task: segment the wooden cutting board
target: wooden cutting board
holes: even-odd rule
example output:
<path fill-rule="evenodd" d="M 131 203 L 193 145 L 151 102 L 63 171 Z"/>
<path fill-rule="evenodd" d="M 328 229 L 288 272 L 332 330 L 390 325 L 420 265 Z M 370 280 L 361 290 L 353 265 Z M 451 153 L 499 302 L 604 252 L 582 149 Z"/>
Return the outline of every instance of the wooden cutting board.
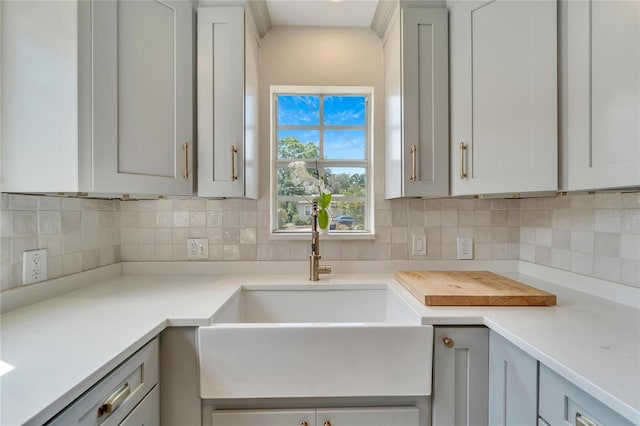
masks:
<path fill-rule="evenodd" d="M 552 294 L 488 271 L 396 271 L 395 278 L 425 305 L 442 306 L 547 306 L 556 304 L 556 296 Z"/>

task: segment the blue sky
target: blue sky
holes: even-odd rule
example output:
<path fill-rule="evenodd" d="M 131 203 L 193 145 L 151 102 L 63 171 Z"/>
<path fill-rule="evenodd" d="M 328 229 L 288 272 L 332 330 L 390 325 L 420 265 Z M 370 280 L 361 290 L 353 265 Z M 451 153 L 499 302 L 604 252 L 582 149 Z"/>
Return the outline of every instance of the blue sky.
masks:
<path fill-rule="evenodd" d="M 278 97 L 278 126 L 311 126 L 320 125 L 320 96 L 287 95 Z M 324 96 L 324 126 L 365 126 L 365 96 Z M 363 159 L 365 155 L 365 130 L 330 129 L 324 131 L 325 159 Z M 306 130 L 288 129 L 279 131 L 277 137 L 281 139 L 287 136 L 294 136 L 303 143 L 312 142 L 319 144 L 320 131 L 304 129 Z"/>

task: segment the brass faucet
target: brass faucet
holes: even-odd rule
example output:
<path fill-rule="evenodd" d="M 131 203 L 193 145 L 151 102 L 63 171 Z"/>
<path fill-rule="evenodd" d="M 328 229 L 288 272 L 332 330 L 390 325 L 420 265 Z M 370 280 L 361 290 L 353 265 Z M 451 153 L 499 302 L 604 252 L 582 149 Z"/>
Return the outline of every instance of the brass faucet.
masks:
<path fill-rule="evenodd" d="M 321 258 L 320 253 L 320 248 L 318 226 L 318 207 L 317 200 L 313 200 L 312 207 L 312 229 L 311 236 L 312 234 L 310 263 L 310 281 L 319 281 L 319 274 L 327 274 L 331 273 L 331 266 L 327 265 L 320 265 L 319 263 Z"/>

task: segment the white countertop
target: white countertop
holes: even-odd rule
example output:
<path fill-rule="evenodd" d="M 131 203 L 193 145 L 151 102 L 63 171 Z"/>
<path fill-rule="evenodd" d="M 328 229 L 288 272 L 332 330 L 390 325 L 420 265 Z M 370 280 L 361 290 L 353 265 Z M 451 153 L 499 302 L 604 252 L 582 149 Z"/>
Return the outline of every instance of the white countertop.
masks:
<path fill-rule="evenodd" d="M 303 275 L 232 275 L 120 276 L 1 315 L 0 332 L 0 359 L 14 368 L 0 377 L 0 424 L 5 425 L 42 423 L 60 411 L 102 377 L 168 326 L 206 326 L 214 314 L 242 284 L 299 284 L 308 282 Z M 627 418 L 640 425 L 640 310 L 625 306 L 519 274 L 503 274 L 558 295 L 558 305 L 554 307 L 427 307 L 421 304 L 388 273 L 380 274 L 335 274 L 323 277 L 321 282 L 339 285 L 359 283 L 386 283 L 398 291 L 422 317 L 424 324 L 442 325 L 463 324 L 484 324 Z"/>

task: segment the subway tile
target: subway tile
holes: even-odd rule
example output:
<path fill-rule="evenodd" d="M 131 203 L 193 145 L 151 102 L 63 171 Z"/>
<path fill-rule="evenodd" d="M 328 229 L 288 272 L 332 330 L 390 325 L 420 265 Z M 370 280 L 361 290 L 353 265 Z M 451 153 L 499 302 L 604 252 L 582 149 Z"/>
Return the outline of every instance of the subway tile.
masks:
<path fill-rule="evenodd" d="M 172 259 L 175 261 L 185 261 L 189 258 L 188 257 L 186 242 L 185 240 L 185 244 L 176 244 L 174 243 L 172 247 Z M 211 246 L 210 244 L 210 249 L 209 256 L 213 255 L 212 254 L 211 250 Z M 219 259 L 222 260 L 222 258 Z"/>
<path fill-rule="evenodd" d="M 572 216 L 570 210 L 552 210 L 552 221 L 551 226 L 555 229 L 559 228 L 564 229 L 570 229 L 572 226 Z"/>
<path fill-rule="evenodd" d="M 238 228 L 233 228 L 231 229 L 224 229 L 223 232 L 223 243 L 226 245 L 238 245 L 240 242 L 240 233 Z"/>
<path fill-rule="evenodd" d="M 386 226 L 376 226 L 375 231 L 375 240 L 376 244 L 385 243 L 390 243 L 391 241 L 391 228 Z"/>
<path fill-rule="evenodd" d="M 448 199 L 441 199 L 440 201 L 442 210 L 457 210 L 458 208 L 458 200 L 456 199 L 452 199 L 446 198 Z"/>
<path fill-rule="evenodd" d="M 508 211 L 506 210 L 492 210 L 490 213 L 490 222 L 491 226 L 503 227 L 508 225 Z"/>
<path fill-rule="evenodd" d="M 9 205 L 9 194 L 7 193 L 0 193 L 0 209 L 3 210 L 7 210 L 10 208 Z"/>
<path fill-rule="evenodd" d="M 425 201 L 421 199 L 410 199 L 408 200 L 407 201 L 407 207 L 409 211 L 415 211 L 424 212 L 425 210 Z"/>
<path fill-rule="evenodd" d="M 586 275 L 593 275 L 593 255 L 589 253 L 581 253 L 573 251 L 571 254 L 571 271 L 574 272 Z"/>
<path fill-rule="evenodd" d="M 640 192 L 634 192 L 632 193 L 623 193 L 621 196 L 621 205 L 623 209 L 640 209 Z"/>
<path fill-rule="evenodd" d="M 537 246 L 552 247 L 552 228 L 536 228 L 536 235 L 535 240 Z"/>
<path fill-rule="evenodd" d="M 621 275 L 621 259 L 618 257 L 614 257 L 595 255 L 594 258 L 593 275 L 596 277 L 608 280 L 615 281 L 620 281 Z"/>
<path fill-rule="evenodd" d="M 640 234 L 640 209 L 630 209 L 621 211 L 624 213 L 621 218 L 621 229 L 622 233 Z"/>
<path fill-rule="evenodd" d="M 63 235 L 59 233 L 54 234 L 43 234 L 39 235 L 39 248 L 46 248 L 48 256 L 59 256 L 63 254 Z"/>
<path fill-rule="evenodd" d="M 99 260 L 100 266 L 110 265 L 117 262 L 115 252 L 115 246 L 113 245 L 111 246 L 104 246 L 99 249 Z"/>
<path fill-rule="evenodd" d="M 82 233 L 78 232 L 74 232 L 70 233 L 63 233 L 63 254 L 77 253 L 82 251 Z"/>
<path fill-rule="evenodd" d="M 70 210 L 81 210 L 82 208 L 82 199 L 78 198 L 62 198 L 61 201 L 61 210 L 69 211 Z"/>
<path fill-rule="evenodd" d="M 375 260 L 390 260 L 391 258 L 391 244 L 387 243 L 379 244 L 377 243 L 375 246 Z"/>
<path fill-rule="evenodd" d="M 553 208 L 553 204 L 554 198 L 552 197 L 539 197 L 541 198 L 536 198 L 536 209 L 541 210 L 549 210 Z"/>
<path fill-rule="evenodd" d="M 442 241 L 442 232 L 443 228 L 439 227 L 429 227 L 425 228 L 427 239 L 427 243 L 436 243 L 439 245 Z"/>
<path fill-rule="evenodd" d="M 408 240 L 407 232 L 407 228 L 405 227 L 392 227 L 391 230 L 391 239 L 392 243 L 397 244 L 406 244 Z"/>
<path fill-rule="evenodd" d="M 141 261 L 152 261 L 156 260 L 155 257 L 156 254 L 155 245 L 151 244 L 146 244 L 142 245 L 138 245 L 138 260 Z"/>
<path fill-rule="evenodd" d="M 509 228 L 505 227 L 494 227 L 492 228 L 491 229 L 491 242 L 494 243 L 508 243 L 510 242 L 509 233 Z"/>
<path fill-rule="evenodd" d="M 173 211 L 189 211 L 190 201 L 189 199 L 175 199 L 173 200 L 172 201 L 172 207 Z"/>
<path fill-rule="evenodd" d="M 423 211 L 409 211 L 407 214 L 407 225 L 410 227 L 424 227 L 425 225 L 425 212 Z"/>
<path fill-rule="evenodd" d="M 474 212 L 472 211 L 458 211 L 458 226 L 463 227 L 470 227 L 474 226 Z"/>
<path fill-rule="evenodd" d="M 223 227 L 238 227 L 239 225 L 239 217 L 237 211 L 223 211 Z"/>
<path fill-rule="evenodd" d="M 391 226 L 392 222 L 391 217 L 392 213 L 388 210 L 376 210 L 375 215 L 376 213 L 375 222 L 376 220 L 376 225 L 383 226 Z"/>
<path fill-rule="evenodd" d="M 474 210 L 489 210 L 491 207 L 491 200 L 489 199 L 474 199 L 473 202 L 473 206 Z"/>
<path fill-rule="evenodd" d="M 552 225 L 552 214 L 551 210 L 537 210 L 536 213 L 536 226 L 541 227 L 551 227 Z"/>
<path fill-rule="evenodd" d="M 239 226 L 242 227 L 251 227 L 255 228 L 257 225 L 257 211 L 241 211 L 239 217 Z"/>
<path fill-rule="evenodd" d="M 100 266 L 100 253 L 99 249 L 94 249 L 92 250 L 87 250 L 82 253 L 82 270 L 84 271 L 96 268 Z"/>
<path fill-rule="evenodd" d="M 567 196 L 558 196 L 553 199 L 552 206 L 553 210 L 561 210 L 570 209 L 571 205 L 571 197 Z"/>
<path fill-rule="evenodd" d="M 441 246 L 441 258 L 444 260 L 452 260 L 457 259 L 457 248 L 456 243 L 451 243 L 443 242 Z"/>
<path fill-rule="evenodd" d="M 17 194 L 9 194 L 9 208 L 12 210 L 37 210 L 37 198 L 36 196 Z"/>
<path fill-rule="evenodd" d="M 522 226 L 535 227 L 537 224 L 537 220 L 536 211 L 534 210 L 522 210 L 519 212 L 520 220 L 520 225 Z"/>
<path fill-rule="evenodd" d="M 140 211 L 138 214 L 138 226 L 141 228 L 155 228 L 157 220 L 157 216 L 155 211 Z"/>
<path fill-rule="evenodd" d="M 621 219 L 620 215 L 611 214 L 611 210 L 601 209 L 595 209 L 594 227 L 595 231 L 604 232 L 612 232 L 619 233 L 621 230 Z"/>
<path fill-rule="evenodd" d="M 508 244 L 504 243 L 495 243 L 493 244 L 492 245 L 492 259 L 495 260 L 502 260 L 509 259 L 508 246 Z"/>
<path fill-rule="evenodd" d="M 620 208 L 622 204 L 622 195 L 618 192 L 613 193 L 595 193 L 594 198 L 594 206 L 596 209 L 613 208 Z"/>
<path fill-rule="evenodd" d="M 173 226 L 176 227 L 188 227 L 189 225 L 189 220 L 190 216 L 188 211 L 174 211 L 173 214 Z"/>
<path fill-rule="evenodd" d="M 391 208 L 392 211 L 406 211 L 408 207 L 407 206 L 407 200 L 405 199 L 392 199 L 394 200 L 390 200 Z"/>
<path fill-rule="evenodd" d="M 34 250 L 39 248 L 39 243 L 38 236 L 34 235 L 29 236 L 17 236 L 11 237 L 11 262 L 13 263 L 22 262 L 23 252 L 25 251 Z"/>
<path fill-rule="evenodd" d="M 625 284 L 632 285 L 640 288 L 640 261 L 625 259 L 621 259 L 621 282 Z"/>
<path fill-rule="evenodd" d="M 63 274 L 68 275 L 80 272 L 82 271 L 82 266 L 83 262 L 82 253 L 78 252 L 79 253 L 64 254 L 62 259 L 63 267 Z"/>
<path fill-rule="evenodd" d="M 241 245 L 239 248 L 239 259 L 242 261 L 253 261 L 257 260 L 257 247 L 254 243 L 253 245 Z"/>
<path fill-rule="evenodd" d="M 428 200 L 424 200 L 425 211 L 426 210 L 441 210 L 442 206 L 442 200 L 438 199 L 426 199 Z"/>
<path fill-rule="evenodd" d="M 391 219 L 392 219 L 391 223 L 393 227 L 406 227 L 408 224 L 408 218 L 407 211 L 405 210 L 392 210 Z"/>
<path fill-rule="evenodd" d="M 191 211 L 190 214 L 190 219 L 189 226 L 192 227 L 205 227 L 206 225 L 206 214 L 204 210 L 202 211 Z"/>
<path fill-rule="evenodd" d="M 599 232 L 595 232 L 594 253 L 595 256 L 618 257 L 620 256 L 620 246 L 621 238 L 620 234 Z"/>
<path fill-rule="evenodd" d="M 47 261 L 47 271 L 48 279 L 54 279 L 63 276 L 62 255 L 58 255 L 54 256 L 48 256 Z"/>
<path fill-rule="evenodd" d="M 166 199 L 160 199 L 155 201 L 155 209 L 157 212 L 161 212 L 170 211 L 173 209 L 173 204 L 172 200 Z"/>
<path fill-rule="evenodd" d="M 47 210 L 60 210 L 61 206 L 61 199 L 58 197 L 44 196 L 40 196 L 37 198 L 38 210 L 42 211 Z"/>
<path fill-rule="evenodd" d="M 521 210 L 533 210 L 537 208 L 537 202 L 535 198 L 526 198 L 520 200 L 520 206 Z"/>
<path fill-rule="evenodd" d="M 158 244 L 168 244 L 168 245 L 172 244 L 172 234 L 171 229 L 162 228 L 159 228 L 155 229 L 155 242 Z"/>
<path fill-rule="evenodd" d="M 573 230 L 571 233 L 571 243 L 570 247 L 571 251 L 575 252 L 586 253 L 593 253 L 595 234 L 593 231 Z"/>
<path fill-rule="evenodd" d="M 458 224 L 458 212 L 456 211 L 452 211 L 448 210 L 446 211 L 442 211 L 441 214 L 441 225 L 444 227 L 456 227 Z"/>
<path fill-rule="evenodd" d="M 552 229 L 552 247 L 555 249 L 569 250 L 571 247 L 571 231 L 566 229 Z"/>
<path fill-rule="evenodd" d="M 433 210 L 431 211 L 427 211 L 426 213 L 426 217 L 425 226 L 430 227 L 438 227 L 442 226 L 442 212 L 440 211 Z"/>
<path fill-rule="evenodd" d="M 567 270 L 571 270 L 571 253 L 569 250 L 559 249 L 553 248 L 551 254 L 551 266 L 562 269 Z"/>
<path fill-rule="evenodd" d="M 474 259 L 479 260 L 490 260 L 492 257 L 492 245 L 489 243 L 474 243 Z"/>
<path fill-rule="evenodd" d="M 640 235 L 628 235 L 624 234 L 620 236 L 621 240 L 620 256 L 622 259 L 635 260 L 640 260 Z"/>
<path fill-rule="evenodd" d="M 138 207 L 137 205 L 137 210 L 142 211 L 156 211 L 157 207 L 157 200 L 139 200 L 138 202 L 137 200 Z"/>
<path fill-rule="evenodd" d="M 206 238 L 207 230 L 205 227 L 190 227 L 188 233 L 189 238 Z"/>
<path fill-rule="evenodd" d="M 549 247 L 535 246 L 535 262 L 539 264 L 544 265 L 551 266 L 551 259 L 552 249 Z"/>
<path fill-rule="evenodd" d="M 593 194 L 586 194 L 582 195 L 574 195 L 570 196 L 571 200 L 571 209 L 578 210 L 593 209 L 595 205 L 594 198 Z"/>
<path fill-rule="evenodd" d="M 255 228 L 241 228 L 240 231 L 240 244 L 243 245 L 254 245 L 257 243 L 257 239 L 256 230 Z"/>
<path fill-rule="evenodd" d="M 28 235 L 33 235 L 37 234 L 38 230 L 37 221 L 37 215 L 36 211 L 31 211 L 15 210 L 10 212 L 12 233 L 11 236 Z"/>
<path fill-rule="evenodd" d="M 442 234 L 442 242 L 445 243 L 455 243 L 457 238 L 458 231 L 458 227 L 443 227 L 441 232 Z"/>
<path fill-rule="evenodd" d="M 13 232 L 12 233 L 11 212 L 8 210 L 2 210 L 0 213 L 0 235 L 3 237 L 8 237 L 12 236 Z"/>
<path fill-rule="evenodd" d="M 160 244 L 155 246 L 155 260 L 160 261 L 171 261 L 173 256 L 173 246 L 170 244 Z"/>
<path fill-rule="evenodd" d="M 491 243 L 492 241 L 492 229 L 489 227 L 475 227 L 474 230 L 474 243 Z"/>
<path fill-rule="evenodd" d="M 138 244 L 141 245 L 151 245 L 156 243 L 155 236 L 155 229 L 151 228 L 142 228 L 138 230 Z"/>
<path fill-rule="evenodd" d="M 160 211 L 156 212 L 156 220 L 155 227 L 160 228 L 168 228 L 172 227 L 173 223 L 173 212 L 171 211 Z"/>
<path fill-rule="evenodd" d="M 257 261 L 269 261 L 273 260 L 273 248 L 272 244 L 257 244 Z M 209 260 L 216 260 L 211 258 L 212 249 L 210 244 L 209 253 Z"/>
<path fill-rule="evenodd" d="M 206 201 L 208 200 L 200 199 L 191 199 L 189 202 L 189 210 L 192 211 L 202 211 L 206 210 Z"/>
<path fill-rule="evenodd" d="M 508 200 L 502 199 L 492 199 L 490 203 L 490 209 L 493 210 L 507 210 L 508 208 Z"/>
<path fill-rule="evenodd" d="M 224 230 L 221 228 L 207 228 L 206 233 L 207 231 L 207 237 L 209 240 L 209 244 L 223 244 L 224 238 Z M 176 243 L 175 239 L 174 238 L 174 243 Z M 185 241 L 186 243 L 186 239 L 185 237 Z"/>
<path fill-rule="evenodd" d="M 593 230 L 594 228 L 594 210 L 572 210 L 572 229 Z"/>
<path fill-rule="evenodd" d="M 406 242 L 402 243 L 392 243 L 391 248 L 391 260 L 404 260 L 408 259 L 408 248 Z"/>
<path fill-rule="evenodd" d="M 474 213 L 474 226 L 491 226 L 491 212 L 488 210 L 476 210 Z"/>
<path fill-rule="evenodd" d="M 221 200 L 207 200 L 206 203 L 206 210 L 209 211 L 219 210 L 223 210 L 223 201 Z M 268 206 L 269 198 L 267 197 L 263 197 L 264 201 L 265 199 L 267 203 L 267 208 L 264 210 L 268 210 Z"/>
<path fill-rule="evenodd" d="M 96 199 L 87 198 L 83 198 L 81 202 L 83 211 L 84 210 L 93 210 L 93 211 L 97 210 L 98 206 L 98 200 Z"/>
<path fill-rule="evenodd" d="M 458 210 L 468 210 L 472 211 L 474 208 L 474 200 L 472 199 L 459 199 L 458 202 Z"/>

